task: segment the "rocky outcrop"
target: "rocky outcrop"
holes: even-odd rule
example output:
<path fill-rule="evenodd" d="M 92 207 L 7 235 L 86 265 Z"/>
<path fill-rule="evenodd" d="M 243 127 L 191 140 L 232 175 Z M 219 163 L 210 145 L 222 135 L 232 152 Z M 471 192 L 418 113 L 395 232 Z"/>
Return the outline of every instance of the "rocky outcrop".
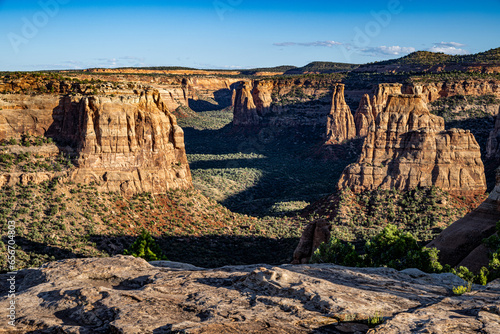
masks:
<path fill-rule="evenodd" d="M 80 138 L 77 149 L 78 155 L 76 162 L 78 168 L 71 178 L 76 182 L 88 183 L 95 182 L 104 191 L 113 191 L 131 194 L 142 192 L 160 193 L 172 188 L 188 188 L 191 184 L 191 177 L 185 151 L 183 130 L 176 124 L 175 117 L 168 112 L 163 104 L 157 91 L 146 91 L 135 97 L 115 99 L 104 97 L 84 98 L 79 105 L 80 124 L 79 128 Z"/>
<path fill-rule="evenodd" d="M 418 187 L 436 186 L 453 194 L 468 196 L 485 193 L 486 189 L 484 169 L 480 154 L 480 148 L 473 135 L 468 131 L 455 129 L 445 130 L 443 118 L 430 114 L 422 98 L 415 95 L 390 95 L 384 109 L 376 115 L 376 119 L 369 131 L 358 163 L 349 166 L 344 170 L 338 185 L 340 189 L 349 188 L 355 191 L 373 190 L 378 188 L 406 190 Z"/>
<path fill-rule="evenodd" d="M 148 90 L 118 97 L 102 96 L 77 96 L 39 95 L 28 98 L 24 95 L 0 95 L 0 140 L 20 137 L 24 134 L 52 137 L 58 144 L 60 151 L 71 155 L 76 168 L 69 176 L 72 181 L 87 184 L 94 181 L 100 191 L 113 191 L 129 194 L 144 192 L 160 193 L 172 188 L 186 188 L 191 186 L 191 176 L 185 152 L 183 132 L 163 102 L 158 91 Z"/>
<path fill-rule="evenodd" d="M 246 126 L 259 125 L 261 118 L 258 113 L 256 105 L 255 105 L 252 93 L 252 87 L 250 83 L 245 81 L 246 82 L 241 82 L 236 91 L 234 98 L 234 113 L 233 124 L 237 126 Z"/>
<path fill-rule="evenodd" d="M 387 105 L 388 100 L 391 95 L 400 95 L 402 92 L 402 84 L 396 83 L 383 83 L 385 84 L 380 84 L 376 86 L 372 99 L 371 104 L 373 111 L 374 117 L 376 118 L 378 114 L 384 111 Z"/>
<path fill-rule="evenodd" d="M 19 271 L 15 276 L 17 289 L 15 299 L 15 327 L 8 326 L 9 304 L 13 299 L 8 297 L 7 275 L 1 276 L 0 315 L 5 320 L 0 325 L 3 330 L 22 332 L 127 333 L 166 333 L 170 332 L 205 333 L 364 333 L 369 331 L 368 318 L 379 315 L 385 322 L 370 330 L 370 333 L 409 333 L 418 331 L 445 333 L 451 328 L 458 333 L 498 333 L 500 329 L 500 312 L 498 308 L 500 284 L 496 281 L 484 286 L 474 286 L 474 293 L 454 297 L 451 288 L 466 283 L 453 274 L 426 274 L 413 268 L 399 272 L 388 268 L 349 268 L 332 265 L 286 265 L 275 267 L 267 265 L 235 266 L 207 270 L 177 263 L 163 261 L 150 263 L 132 257 L 118 256 L 113 258 L 73 259 L 49 263 L 40 268 Z"/>
<path fill-rule="evenodd" d="M 308 263 L 311 257 L 313 252 L 319 247 L 321 243 L 325 243 L 329 241 L 331 234 L 331 223 L 323 219 L 321 219 L 311 222 L 305 227 L 298 245 L 294 252 L 293 257 L 293 264 L 303 264 Z"/>
<path fill-rule="evenodd" d="M 338 84 L 333 87 L 332 106 L 331 110 L 327 118 L 327 144 L 339 144 L 346 140 L 356 137 L 356 128 L 354 122 L 354 118 L 348 105 L 346 104 L 344 96 L 344 84 Z"/>
<path fill-rule="evenodd" d="M 358 108 L 354 116 L 354 120 L 356 128 L 356 136 L 365 137 L 368 133 L 370 126 L 375 119 L 374 111 L 371 105 L 370 97 L 368 94 L 364 94 L 361 100 Z"/>
<path fill-rule="evenodd" d="M 360 101 L 359 106 L 354 116 L 354 120 L 356 128 L 356 136 L 365 137 L 368 133 L 370 126 L 375 120 L 378 114 L 384 110 L 390 95 L 401 94 L 402 84 L 386 83 L 384 84 L 380 84 L 375 87 L 373 94 L 370 98 L 369 94 L 364 94 Z"/>
<path fill-rule="evenodd" d="M 491 131 L 487 142 L 487 148 L 486 150 L 487 154 L 486 158 L 492 158 L 499 159 L 500 157 L 500 110 L 499 108 L 499 112 L 496 118 L 495 125 L 494 129 Z"/>
<path fill-rule="evenodd" d="M 487 199 L 476 209 L 452 224 L 441 233 L 437 238 L 426 246 L 440 249 L 439 257 L 441 262 L 454 266 L 465 266 L 477 273 L 483 266 L 487 267 L 489 260 L 488 254 L 490 250 L 482 243 L 484 239 L 493 235 L 496 231 L 496 225 L 500 218 L 500 169 L 497 169 L 496 186 Z"/>
<path fill-rule="evenodd" d="M 234 113 L 233 124 L 237 126 L 268 126 L 285 128 L 316 129 L 324 134 L 326 132 L 327 116 L 332 110 L 332 101 L 333 87 L 336 87 L 337 82 L 334 78 L 314 79 L 298 78 L 300 79 L 267 79 L 247 81 L 242 82 L 237 88 L 233 99 Z"/>
<path fill-rule="evenodd" d="M 403 92 L 407 94 L 414 94 L 421 95 L 425 102 L 428 103 L 433 102 L 441 98 L 459 95 L 470 96 L 476 96 L 491 95 L 500 96 L 500 82 L 496 80 L 460 80 L 454 81 L 448 80 L 448 81 L 421 83 L 411 83 L 404 86 Z"/>

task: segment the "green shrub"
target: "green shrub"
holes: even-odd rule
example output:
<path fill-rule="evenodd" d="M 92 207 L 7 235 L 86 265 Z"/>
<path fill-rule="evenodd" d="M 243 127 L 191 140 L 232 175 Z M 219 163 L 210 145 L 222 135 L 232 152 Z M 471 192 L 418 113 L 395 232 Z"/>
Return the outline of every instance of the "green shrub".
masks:
<path fill-rule="evenodd" d="M 316 263 L 333 263 L 345 266 L 358 266 L 362 264 L 362 260 L 356 251 L 353 245 L 349 243 L 344 243 L 340 240 L 334 237 L 331 237 L 328 243 L 321 243 L 318 249 L 312 254 L 311 262 Z"/>
<path fill-rule="evenodd" d="M 389 224 L 377 235 L 367 242 L 364 247 L 364 254 L 360 255 L 355 251 L 355 247 L 349 243 L 344 244 L 339 240 L 335 238 L 331 238 L 327 244 L 323 243 L 315 252 L 311 260 L 314 263 L 322 263 L 326 262 L 349 266 L 361 266 L 376 267 L 385 266 L 400 270 L 407 268 L 417 268 L 426 272 L 441 272 L 443 268 L 438 261 L 438 250 L 420 246 L 415 238 L 408 232 L 404 232 L 393 225 Z"/>
<path fill-rule="evenodd" d="M 136 240 L 130 247 L 130 248 L 124 251 L 124 255 L 131 255 L 135 257 L 141 257 L 147 261 L 168 260 L 162 253 L 161 249 L 156 243 L 149 232 L 143 229 L 140 236 Z"/>
<path fill-rule="evenodd" d="M 468 286 L 461 286 L 453 287 L 453 289 L 452 289 L 454 294 L 459 296 L 465 294 L 463 293 L 470 292 L 471 290 L 471 285 L 469 282 Z"/>
<path fill-rule="evenodd" d="M 380 312 L 377 311 L 373 316 L 368 317 L 368 319 L 367 321 L 369 326 L 371 327 L 375 327 L 380 324 L 383 323 L 384 319 L 381 315 Z"/>

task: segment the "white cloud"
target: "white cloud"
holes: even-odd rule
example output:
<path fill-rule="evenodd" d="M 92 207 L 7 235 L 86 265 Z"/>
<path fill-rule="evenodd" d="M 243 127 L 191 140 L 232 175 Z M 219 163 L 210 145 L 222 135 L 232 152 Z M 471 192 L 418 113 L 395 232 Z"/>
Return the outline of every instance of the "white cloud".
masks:
<path fill-rule="evenodd" d="M 303 46 L 310 47 L 308 46 L 321 47 L 330 47 L 338 45 L 342 45 L 342 43 L 334 41 L 318 41 L 314 42 L 291 42 L 273 43 L 274 46 L 280 46 L 284 47 L 289 46 Z"/>
<path fill-rule="evenodd" d="M 89 67 L 140 67 L 145 65 L 144 60 L 146 59 L 142 58 L 129 56 L 124 56 L 126 57 L 112 58 L 98 58 L 95 60 L 98 62 L 93 64 Z"/>
<path fill-rule="evenodd" d="M 447 54 L 455 55 L 468 54 L 469 52 L 461 47 L 465 47 L 465 44 L 463 44 L 455 42 L 442 42 L 438 43 L 434 43 L 432 47 L 428 49 L 428 51 L 435 52 L 441 52 Z"/>
<path fill-rule="evenodd" d="M 382 56 L 405 55 L 415 51 L 417 50 L 413 47 L 391 46 L 380 46 L 376 47 L 372 47 L 359 50 L 363 53 L 373 56 Z"/>

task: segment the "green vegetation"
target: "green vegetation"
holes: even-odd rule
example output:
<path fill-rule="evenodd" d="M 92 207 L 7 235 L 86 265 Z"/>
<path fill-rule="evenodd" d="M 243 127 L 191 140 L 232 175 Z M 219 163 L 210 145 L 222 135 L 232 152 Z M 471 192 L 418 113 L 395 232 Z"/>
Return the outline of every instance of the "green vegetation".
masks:
<path fill-rule="evenodd" d="M 315 251 L 311 259 L 311 263 L 334 263 L 346 266 L 359 267 L 376 267 L 385 266 L 400 270 L 407 268 L 417 268 L 427 272 L 440 272 L 443 268 L 439 263 L 437 257 L 438 253 L 436 249 L 430 249 L 423 247 L 418 244 L 417 239 L 407 232 L 400 230 L 395 225 L 387 225 L 381 232 L 366 242 L 362 250 L 356 250 L 354 245 L 347 243 L 343 243 L 334 237 L 326 244 L 324 243 Z"/>
<path fill-rule="evenodd" d="M 33 136 L 26 134 L 22 135 L 20 139 L 12 138 L 5 140 L 4 140 L 0 142 L 0 146 L 14 145 L 18 145 L 26 147 L 35 146 L 42 146 L 45 144 L 49 144 L 53 143 L 53 139 L 51 138 L 40 136 Z"/>
<path fill-rule="evenodd" d="M 308 219 L 319 218 L 332 222 L 332 234 L 339 239 L 345 241 L 363 242 L 373 237 L 381 231 L 384 226 L 391 224 L 413 234 L 419 242 L 430 241 L 445 228 L 450 224 L 460 218 L 475 207 L 475 203 L 467 203 L 435 187 L 429 188 L 418 188 L 410 191 L 384 190 L 367 191 L 360 193 L 354 193 L 348 189 L 343 190 L 316 203 L 306 210 Z"/>
<path fill-rule="evenodd" d="M 446 98 L 442 98 L 430 103 L 432 113 L 444 118 L 446 123 L 459 120 L 463 120 L 471 118 L 478 118 L 491 117 L 494 115 L 485 112 L 486 108 L 491 105 L 500 105 L 500 99 L 493 95 L 475 96 L 470 96 L 457 95 Z"/>
<path fill-rule="evenodd" d="M 367 321 L 368 321 L 368 325 L 371 327 L 375 327 L 380 324 L 383 323 L 384 319 L 381 315 L 380 312 L 375 312 L 375 314 L 374 315 L 369 317 Z"/>
<path fill-rule="evenodd" d="M 306 202 L 311 203 L 334 191 L 338 178 L 345 167 L 356 159 L 360 145 L 359 141 L 346 143 L 341 150 L 342 158 L 329 161 L 311 157 L 310 150 L 319 150 L 315 146 L 320 140 L 301 137 L 291 140 L 265 127 L 258 135 L 238 136 L 230 135 L 231 126 L 215 131 L 185 128 L 186 147 L 194 184 L 205 195 L 216 200 L 233 211 L 259 216 L 272 215 L 281 215 L 286 212 L 276 210 L 280 203 Z M 292 212 L 297 210 L 290 205 Z"/>
<path fill-rule="evenodd" d="M 487 246 L 490 251 L 490 260 L 489 264 L 488 273 L 487 273 L 489 278 L 500 278 L 500 220 L 496 225 L 496 233 L 487 239 L 484 240 L 485 245 Z"/>
<path fill-rule="evenodd" d="M 184 111 L 179 110 L 177 113 L 184 113 L 189 115 L 184 118 L 178 118 L 178 124 L 182 127 L 191 127 L 197 130 L 217 130 L 221 129 L 228 124 L 232 122 L 233 118 L 233 112 L 232 108 L 226 108 L 222 110 L 212 111 L 199 112 L 187 111 L 187 108 L 180 108 Z"/>
<path fill-rule="evenodd" d="M 163 255 L 161 249 L 154 240 L 149 231 L 142 229 L 140 236 L 136 240 L 130 247 L 130 248 L 124 251 L 124 255 L 131 255 L 135 257 L 139 257 L 149 261 L 168 260 L 166 256 Z"/>
<path fill-rule="evenodd" d="M 28 172 L 32 173 L 37 172 L 61 172 L 71 169 L 73 165 L 70 157 L 62 153 L 57 154 L 57 148 L 53 145 L 51 140 L 44 140 L 34 137 L 29 137 L 36 139 L 25 140 L 25 138 L 19 142 L 15 139 L 11 139 L 2 143 L 0 150 L 0 172 Z M 37 153 L 39 148 L 44 146 L 52 148 L 48 154 L 40 155 Z M 32 150 L 30 146 L 35 146 Z"/>
<path fill-rule="evenodd" d="M 377 65 L 424 65 L 431 66 L 441 64 L 500 64 L 500 48 L 496 48 L 478 54 L 462 55 L 448 55 L 443 53 L 439 53 L 426 51 L 417 51 L 401 58 L 374 63 Z"/>
<path fill-rule="evenodd" d="M 334 263 L 339 265 L 355 267 L 388 267 L 400 270 L 408 268 L 416 268 L 429 273 L 451 272 L 464 280 L 468 283 L 467 287 L 463 286 L 453 287 L 453 294 L 458 295 L 471 291 L 473 283 L 484 285 L 491 281 L 500 277 L 500 264 L 499 260 L 500 248 L 500 222 L 497 222 L 497 234 L 484 241 L 491 251 L 490 256 L 491 260 L 487 268 L 483 267 L 477 275 L 465 267 L 451 268 L 447 265 L 441 265 L 438 260 L 438 250 L 434 248 L 430 249 L 420 245 L 417 239 L 411 234 L 400 229 L 393 225 L 388 225 L 378 234 L 366 242 L 363 247 L 356 248 L 352 243 L 342 241 L 335 237 L 331 237 L 327 243 L 322 243 L 311 257 L 311 263 Z"/>
<path fill-rule="evenodd" d="M 471 292 L 472 288 L 472 284 L 470 283 L 466 286 L 461 286 L 453 287 L 452 290 L 454 294 L 455 295 L 459 296 L 462 295 L 467 292 Z"/>
<path fill-rule="evenodd" d="M 377 62 L 373 64 L 380 65 L 432 65 L 443 64 L 448 63 L 453 61 L 454 57 L 450 55 L 446 54 L 427 51 L 416 51 L 405 56 L 397 59 L 390 60 Z"/>
<path fill-rule="evenodd" d="M 344 72 L 348 72 L 353 70 L 361 66 L 356 64 L 343 63 L 329 62 L 324 62 L 316 61 L 306 65 L 302 67 L 290 69 L 284 74 L 301 74 L 310 72 L 311 73 L 329 73 Z"/>

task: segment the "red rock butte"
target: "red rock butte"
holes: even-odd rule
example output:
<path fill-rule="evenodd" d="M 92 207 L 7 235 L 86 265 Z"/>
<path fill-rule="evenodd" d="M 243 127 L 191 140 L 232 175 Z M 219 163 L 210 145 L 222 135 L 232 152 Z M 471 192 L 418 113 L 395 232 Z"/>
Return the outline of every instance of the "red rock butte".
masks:
<path fill-rule="evenodd" d="M 10 94 L 0 96 L 0 101 L 3 108 L 0 112 L 0 139 L 19 138 L 24 134 L 52 137 L 58 144 L 55 154 L 63 152 L 71 155 L 76 166 L 66 177 L 73 182 L 87 184 L 94 181 L 100 191 L 113 191 L 129 194 L 142 192 L 161 193 L 169 189 L 184 188 L 191 187 L 191 175 L 185 151 L 183 130 L 177 125 L 176 118 L 169 112 L 157 90 L 143 90 L 116 97 L 106 96 L 79 96 L 37 95 L 26 99 L 26 95 Z M 41 182 L 52 176 L 28 175 L 12 175 L 6 173 L 1 176 L 2 183 L 12 185 L 23 179 L 37 180 Z"/>
<path fill-rule="evenodd" d="M 364 144 L 361 156 L 357 163 L 349 166 L 345 169 L 338 183 L 340 189 L 348 188 L 357 192 L 366 190 L 387 189 L 409 190 L 418 187 L 436 186 L 455 195 L 472 196 L 484 193 L 486 189 L 486 183 L 479 145 L 470 131 L 457 129 L 445 130 L 443 119 L 430 113 L 422 97 L 418 95 L 389 95 L 385 107 L 377 114 L 375 119 L 370 125 Z"/>

